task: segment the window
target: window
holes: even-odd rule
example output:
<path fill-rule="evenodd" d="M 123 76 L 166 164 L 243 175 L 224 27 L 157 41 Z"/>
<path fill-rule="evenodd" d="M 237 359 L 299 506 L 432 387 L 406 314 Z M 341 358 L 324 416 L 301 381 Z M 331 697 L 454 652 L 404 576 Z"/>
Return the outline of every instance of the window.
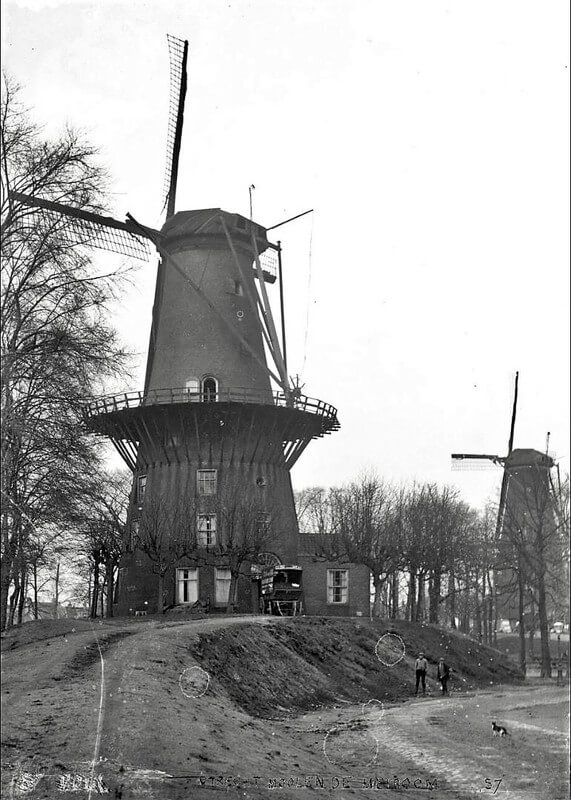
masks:
<path fill-rule="evenodd" d="M 197 470 L 197 490 L 199 495 L 215 495 L 217 491 L 217 469 L 208 469 L 206 470 Z"/>
<path fill-rule="evenodd" d="M 186 390 L 190 394 L 195 394 L 197 395 L 200 390 L 200 381 L 196 378 L 189 378 L 184 385 Z"/>
<path fill-rule="evenodd" d="M 216 379 L 212 377 L 207 377 L 202 380 L 202 400 L 205 402 L 215 402 L 217 399 L 218 388 Z"/>
<path fill-rule="evenodd" d="M 327 570 L 327 603 L 346 604 L 348 601 L 348 570 Z"/>
<path fill-rule="evenodd" d="M 137 479 L 137 501 L 139 505 L 142 504 L 146 488 L 147 480 L 147 475 L 145 474 L 143 475 L 139 475 Z"/>
<path fill-rule="evenodd" d="M 176 570 L 177 584 L 177 602 L 180 604 L 194 604 L 198 599 L 198 569 L 183 568 Z"/>
<path fill-rule="evenodd" d="M 198 514 L 197 521 L 197 532 L 198 546 L 205 547 L 213 546 L 216 542 L 216 514 Z"/>
<path fill-rule="evenodd" d="M 215 568 L 215 602 L 218 604 L 228 605 L 231 578 L 231 573 L 230 569 L 225 569 Z"/>
<path fill-rule="evenodd" d="M 234 293 L 239 296 L 243 296 L 243 289 L 242 285 L 240 281 L 235 281 L 234 284 Z"/>

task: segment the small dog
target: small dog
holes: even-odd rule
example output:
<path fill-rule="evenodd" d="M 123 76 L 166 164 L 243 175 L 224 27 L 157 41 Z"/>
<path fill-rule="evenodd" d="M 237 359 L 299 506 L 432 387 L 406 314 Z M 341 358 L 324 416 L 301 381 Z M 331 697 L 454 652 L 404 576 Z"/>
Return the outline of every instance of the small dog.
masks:
<path fill-rule="evenodd" d="M 496 721 L 492 721 L 492 728 L 493 736 L 499 736 L 501 737 L 510 735 L 506 727 L 496 724 Z"/>

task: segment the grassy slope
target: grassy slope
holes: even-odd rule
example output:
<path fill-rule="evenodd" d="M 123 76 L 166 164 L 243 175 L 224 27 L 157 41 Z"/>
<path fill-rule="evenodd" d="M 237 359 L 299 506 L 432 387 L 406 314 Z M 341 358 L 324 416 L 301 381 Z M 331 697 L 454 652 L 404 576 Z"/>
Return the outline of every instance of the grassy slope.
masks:
<path fill-rule="evenodd" d="M 414 680 L 414 661 L 419 651 L 425 652 L 429 664 L 428 685 L 435 692 L 438 688 L 435 677 L 437 659 L 443 655 L 454 671 L 450 685 L 452 691 L 519 681 L 521 677 L 514 665 L 503 655 L 466 637 L 432 626 L 421 626 L 398 622 L 392 625 L 317 617 L 293 619 L 274 627 L 261 630 L 250 627 L 231 628 L 202 634 L 190 649 L 197 661 L 221 683 L 233 701 L 252 716 L 277 717 L 287 712 L 299 712 L 332 703 L 337 697 L 354 702 L 364 702 L 374 697 L 387 702 L 396 702 L 409 697 Z M 391 668 L 380 663 L 374 654 L 376 641 L 387 631 L 398 633 L 405 645 L 405 658 Z"/>

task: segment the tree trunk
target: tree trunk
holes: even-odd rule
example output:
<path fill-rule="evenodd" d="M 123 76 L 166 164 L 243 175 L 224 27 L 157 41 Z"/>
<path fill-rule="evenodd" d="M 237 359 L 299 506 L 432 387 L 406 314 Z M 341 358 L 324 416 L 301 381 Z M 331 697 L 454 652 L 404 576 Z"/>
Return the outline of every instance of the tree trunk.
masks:
<path fill-rule="evenodd" d="M 433 572 L 431 580 L 430 602 L 429 615 L 429 621 L 434 624 L 439 624 L 439 610 L 441 590 L 441 577 L 440 568 L 436 568 Z"/>
<path fill-rule="evenodd" d="M 58 560 L 56 570 L 55 584 L 54 599 L 54 619 L 58 619 L 58 615 L 59 613 L 58 609 L 59 603 L 59 589 L 60 567 L 60 563 Z"/>
<path fill-rule="evenodd" d="M 525 629 L 524 614 L 525 616 L 525 592 L 521 567 L 521 558 L 518 567 L 518 608 L 519 626 L 520 664 L 520 668 L 523 674 L 526 675 L 526 652 Z"/>
<path fill-rule="evenodd" d="M 488 612 L 487 616 L 488 624 L 488 642 L 491 647 L 494 643 L 494 639 L 493 616 L 493 598 L 492 594 L 488 594 Z"/>
<path fill-rule="evenodd" d="M 105 606 L 106 586 L 106 582 L 105 577 L 103 577 L 100 594 L 100 609 L 101 619 L 103 619 L 105 615 Z"/>
<path fill-rule="evenodd" d="M 428 584 L 427 588 L 428 600 L 428 621 L 431 622 L 431 618 L 433 611 L 434 585 L 434 580 L 433 573 L 431 570 L 428 574 Z"/>
<path fill-rule="evenodd" d="M 463 602 L 461 624 L 461 631 L 468 634 L 470 631 L 470 573 L 467 567 L 464 572 L 464 581 Z"/>
<path fill-rule="evenodd" d="M 450 625 L 453 630 L 457 629 L 456 620 L 456 597 L 455 574 L 454 569 L 451 567 L 448 580 L 449 602 Z"/>
<path fill-rule="evenodd" d="M 18 543 L 21 539 L 21 519 L 18 505 L 12 498 L 8 497 L 11 502 L 10 508 L 15 513 L 10 513 L 5 509 L 9 508 L 6 503 L 2 504 L 3 513 L 2 526 L 2 546 L 3 554 L 0 560 L 0 629 L 4 630 L 10 627 L 9 614 L 10 588 L 12 581 L 15 561 L 18 550 Z"/>
<path fill-rule="evenodd" d="M 424 616 L 425 596 L 425 575 L 423 571 L 419 571 L 417 579 L 417 594 L 416 613 L 415 622 L 421 622 Z"/>
<path fill-rule="evenodd" d="M 14 618 L 20 594 L 21 589 L 20 580 L 20 576 L 16 573 L 14 576 L 14 590 L 10 596 L 8 622 L 7 627 L 10 628 L 14 625 Z"/>
<path fill-rule="evenodd" d="M 161 570 L 158 574 L 157 599 L 157 613 L 162 613 L 164 601 L 163 602 L 164 584 L 164 577 L 165 573 Z"/>
<path fill-rule="evenodd" d="M 90 566 L 88 576 L 88 589 L 87 602 L 87 606 L 91 611 L 91 603 L 92 597 L 91 590 L 92 582 L 91 584 L 92 574 L 92 570 Z"/>
<path fill-rule="evenodd" d="M 38 579 L 37 560 L 34 560 L 33 565 L 33 597 L 34 595 L 33 604 L 33 609 L 34 619 L 38 620 Z"/>
<path fill-rule="evenodd" d="M 482 643 L 482 623 L 480 597 L 480 583 L 479 570 L 476 570 L 475 575 L 474 589 L 475 607 L 475 623 L 477 638 L 479 643 Z"/>
<path fill-rule="evenodd" d="M 28 581 L 27 580 L 26 567 L 22 567 L 21 576 L 20 575 L 22 589 L 20 593 L 17 610 L 17 625 L 22 626 L 24 606 L 26 598 L 27 586 Z"/>
<path fill-rule="evenodd" d="M 107 603 L 106 612 L 108 619 L 113 617 L 114 573 L 114 567 L 112 562 L 107 562 L 107 572 L 106 576 L 107 588 Z"/>
<path fill-rule="evenodd" d="M 232 566 L 230 567 L 231 577 L 229 589 L 227 608 L 226 610 L 228 614 L 233 613 L 236 607 L 236 603 L 238 583 L 238 568 L 233 568 Z"/>
<path fill-rule="evenodd" d="M 90 618 L 95 619 L 97 616 L 97 609 L 99 589 L 99 564 L 96 562 L 93 569 L 93 591 L 91 597 Z"/>
<path fill-rule="evenodd" d="M 415 607 L 416 595 L 416 579 L 415 570 L 411 567 L 409 574 L 409 583 L 407 597 L 407 615 L 406 619 L 412 623 L 415 619 L 415 615 L 416 611 Z"/>
<path fill-rule="evenodd" d="M 491 578 L 490 567 L 486 568 L 485 578 L 487 581 L 488 586 L 490 607 L 489 610 L 489 622 L 490 628 L 489 641 L 493 646 L 497 646 L 497 630 L 498 626 L 497 607 L 497 591 L 494 583 Z"/>
<path fill-rule="evenodd" d="M 374 574 L 373 579 L 374 592 L 373 611 L 373 616 L 380 618 L 382 616 L 381 611 L 382 589 L 382 582 L 380 576 Z"/>
<path fill-rule="evenodd" d="M 399 612 L 399 594 L 398 575 L 396 571 L 392 574 L 391 583 L 391 618 L 394 619 L 398 618 Z"/>
<path fill-rule="evenodd" d="M 1 622 L 1 630 L 6 630 L 8 627 L 8 613 L 9 593 L 11 582 L 11 568 L 8 560 L 2 559 L 0 583 Z"/>
<path fill-rule="evenodd" d="M 549 629 L 546 604 L 546 594 L 544 578 L 544 574 L 540 574 L 537 581 L 538 599 L 539 625 L 541 641 L 541 677 L 551 677 L 551 657 L 549 647 Z"/>

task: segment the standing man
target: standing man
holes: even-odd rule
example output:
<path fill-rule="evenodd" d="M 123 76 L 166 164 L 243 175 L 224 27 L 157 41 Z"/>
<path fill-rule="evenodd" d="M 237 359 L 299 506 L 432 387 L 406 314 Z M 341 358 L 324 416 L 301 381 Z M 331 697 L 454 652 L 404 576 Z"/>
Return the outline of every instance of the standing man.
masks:
<path fill-rule="evenodd" d="M 426 693 L 426 683 L 425 685 L 427 667 L 428 665 L 423 652 L 420 652 L 418 657 L 415 662 L 416 680 L 415 695 L 419 694 L 418 693 L 419 683 L 422 682 L 422 692 L 424 696 Z"/>
<path fill-rule="evenodd" d="M 443 657 L 440 657 L 437 669 L 437 678 L 441 685 L 441 690 L 443 695 L 448 694 L 447 685 L 450 675 L 450 670 L 448 666 L 445 662 Z"/>

